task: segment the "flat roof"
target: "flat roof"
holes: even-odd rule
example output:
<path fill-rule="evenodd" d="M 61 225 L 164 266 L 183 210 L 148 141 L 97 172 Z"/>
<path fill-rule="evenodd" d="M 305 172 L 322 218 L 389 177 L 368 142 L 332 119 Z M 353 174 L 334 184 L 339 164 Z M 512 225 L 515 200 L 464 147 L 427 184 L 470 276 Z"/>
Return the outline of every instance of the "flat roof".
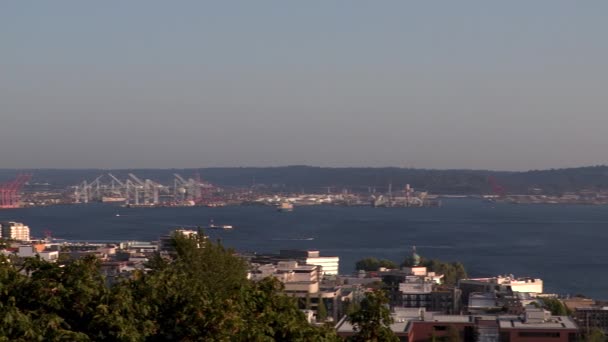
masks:
<path fill-rule="evenodd" d="M 427 322 L 437 322 L 456 323 L 470 323 L 471 321 L 470 316 L 468 315 L 433 315 L 431 319 L 427 320 L 424 321 Z"/>
<path fill-rule="evenodd" d="M 354 331 L 353 327 L 351 323 L 347 321 L 346 316 L 344 316 L 338 323 L 335 330 L 339 333 L 353 333 Z M 412 320 L 402 320 L 397 321 L 397 319 L 390 327 L 393 332 L 398 333 L 402 333 L 407 332 L 408 327 Z"/>
<path fill-rule="evenodd" d="M 520 319 L 509 319 L 499 318 L 498 322 L 499 322 L 500 329 L 564 329 L 572 330 L 571 329 L 575 330 L 579 328 L 570 317 L 566 316 L 552 316 L 549 321 L 536 323 L 528 323 L 524 322 Z"/>

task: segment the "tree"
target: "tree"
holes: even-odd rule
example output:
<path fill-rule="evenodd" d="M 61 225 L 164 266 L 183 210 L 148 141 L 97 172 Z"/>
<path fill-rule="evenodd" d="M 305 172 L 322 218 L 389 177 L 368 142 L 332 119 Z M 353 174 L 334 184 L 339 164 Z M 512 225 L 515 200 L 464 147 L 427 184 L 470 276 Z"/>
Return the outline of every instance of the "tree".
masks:
<path fill-rule="evenodd" d="M 319 301 L 317 309 L 317 321 L 322 322 L 324 322 L 327 318 L 328 314 L 327 309 L 325 305 L 324 301 L 321 295 L 320 294 L 318 299 Z"/>
<path fill-rule="evenodd" d="M 465 268 L 463 264 L 459 262 L 449 263 L 443 262 L 439 260 L 435 259 L 430 259 L 421 258 L 419 266 L 427 267 L 427 270 L 433 272 L 444 275 L 443 282 L 447 285 L 456 285 L 460 279 L 467 278 L 467 273 Z M 404 267 L 413 267 L 412 259 L 408 256 L 401 265 Z"/>
<path fill-rule="evenodd" d="M 592 342 L 605 342 L 607 339 L 602 329 L 595 327 L 594 327 L 583 337 L 585 337 L 585 341 Z"/>
<path fill-rule="evenodd" d="M 547 309 L 547 310 L 551 311 L 551 314 L 555 316 L 564 316 L 568 315 L 568 310 L 563 303 L 559 299 L 555 298 L 551 298 L 547 297 L 542 299 L 543 304 L 543 308 Z"/>
<path fill-rule="evenodd" d="M 148 265 L 150 272 L 139 271 L 109 287 L 99 271 L 99 261 L 94 257 L 87 257 L 61 265 L 49 263 L 39 258 L 30 258 L 17 268 L 0 256 L 0 341 L 229 341 L 273 341 L 278 340 L 301 341 L 338 341 L 335 331 L 324 327 L 317 328 L 309 324 L 293 299 L 284 294 L 282 284 L 273 277 L 256 283 L 247 280 L 244 261 L 219 243 L 210 242 L 202 236 L 188 238 L 181 236 L 174 236 L 175 252 L 170 258 L 154 257 Z"/>
<path fill-rule="evenodd" d="M 376 271 L 382 267 L 389 269 L 393 269 L 397 268 L 397 264 L 390 260 L 384 259 L 379 260 L 379 259 L 372 257 L 360 260 L 356 262 L 356 270 L 372 271 Z"/>
<path fill-rule="evenodd" d="M 391 329 L 391 325 L 394 321 L 390 314 L 388 306 L 388 299 L 382 290 L 375 290 L 367 293 L 365 297 L 361 302 L 360 309 L 348 315 L 347 319 L 352 325 L 356 333 L 355 338 L 358 341 L 370 341 L 374 342 L 381 341 L 398 341 L 398 339 Z"/>

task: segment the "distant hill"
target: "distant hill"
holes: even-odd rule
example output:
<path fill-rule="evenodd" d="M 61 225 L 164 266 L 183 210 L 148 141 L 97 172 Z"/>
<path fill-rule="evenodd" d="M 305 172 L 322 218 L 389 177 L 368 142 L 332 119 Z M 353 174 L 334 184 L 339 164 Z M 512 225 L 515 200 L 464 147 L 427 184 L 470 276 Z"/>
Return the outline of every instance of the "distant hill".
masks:
<path fill-rule="evenodd" d="M 529 193 L 531 188 L 541 188 L 545 193 L 556 194 L 583 189 L 608 190 L 608 166 L 598 166 L 517 172 L 478 170 L 448 170 L 393 168 L 329 168 L 305 166 L 207 168 L 197 169 L 148 169 L 126 170 L 74 169 L 65 170 L 55 169 L 22 170 L 0 169 L 0 181 L 5 181 L 14 177 L 20 171 L 34 174 L 32 182 L 49 183 L 56 187 L 64 187 L 76 184 L 86 180 L 91 181 L 103 173 L 111 172 L 120 178 L 125 178 L 130 171 L 143 179 L 148 178 L 167 184 L 172 184 L 173 174 L 178 173 L 187 178 L 199 172 L 201 178 L 223 187 L 262 187 L 276 191 L 288 191 L 325 192 L 329 190 L 335 192 L 346 188 L 350 191 L 365 192 L 374 189 L 379 192 L 386 192 L 390 183 L 394 192 L 409 184 L 414 188 L 442 194 L 492 194 L 493 188 L 487 179 L 491 178 L 508 193 L 518 194 Z"/>

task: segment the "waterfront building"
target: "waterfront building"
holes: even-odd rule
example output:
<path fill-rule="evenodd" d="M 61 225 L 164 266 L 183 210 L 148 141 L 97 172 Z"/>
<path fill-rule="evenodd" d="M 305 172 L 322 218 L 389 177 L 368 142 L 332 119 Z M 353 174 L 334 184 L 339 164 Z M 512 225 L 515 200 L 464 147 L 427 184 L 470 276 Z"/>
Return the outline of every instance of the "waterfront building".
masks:
<path fill-rule="evenodd" d="M 5 222 L 0 222 L 0 230 L 1 234 L 0 237 L 7 239 L 22 241 L 30 241 L 30 228 L 22 223 L 18 222 L 10 221 Z"/>

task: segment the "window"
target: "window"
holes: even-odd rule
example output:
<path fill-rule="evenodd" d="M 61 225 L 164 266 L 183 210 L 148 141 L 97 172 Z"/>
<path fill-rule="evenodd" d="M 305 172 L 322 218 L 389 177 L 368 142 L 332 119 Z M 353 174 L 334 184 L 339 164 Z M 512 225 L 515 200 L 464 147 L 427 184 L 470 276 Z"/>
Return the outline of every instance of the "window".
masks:
<path fill-rule="evenodd" d="M 433 329 L 436 331 L 445 331 L 447 330 L 447 326 L 433 326 Z"/>
<path fill-rule="evenodd" d="M 533 338 L 531 337 L 538 338 L 559 338 L 561 333 L 557 332 L 519 332 L 518 335 L 520 337 Z"/>

